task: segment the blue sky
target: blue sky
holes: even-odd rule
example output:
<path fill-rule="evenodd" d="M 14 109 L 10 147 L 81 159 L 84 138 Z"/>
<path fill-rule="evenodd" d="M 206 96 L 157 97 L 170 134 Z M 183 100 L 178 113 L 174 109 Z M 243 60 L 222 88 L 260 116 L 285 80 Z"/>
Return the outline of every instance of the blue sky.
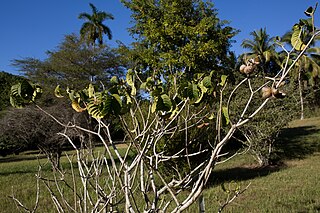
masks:
<path fill-rule="evenodd" d="M 112 29 L 114 39 L 106 42 L 114 46 L 117 39 L 128 45 L 132 40 L 127 30 L 130 25 L 130 11 L 125 8 L 120 2 L 120 0 L 93 0 L 89 1 L 85 0 L 3 0 L 0 4 L 0 24 L 1 28 L 0 39 L 0 70 L 17 74 L 17 70 L 10 65 L 12 59 L 21 59 L 27 57 L 33 57 L 41 59 L 47 58 L 45 52 L 48 50 L 53 50 L 63 39 L 65 34 L 78 33 L 83 21 L 77 18 L 79 13 L 84 12 L 90 13 L 89 3 L 92 3 L 100 10 L 112 13 L 116 19 L 104 22 Z M 231 21 L 230 26 L 242 31 L 234 38 L 237 42 L 233 45 L 232 50 L 239 54 L 246 52 L 240 46 L 243 39 L 250 38 L 249 33 L 262 27 L 266 27 L 268 32 L 271 36 L 282 35 L 288 30 L 301 18 L 305 18 L 303 11 L 309 6 L 314 6 L 317 0 L 270 0 L 266 1 L 258 0 L 213 0 L 215 6 L 218 10 L 218 18 Z M 320 15 L 318 10 L 317 12 L 316 25 L 319 26 Z"/>

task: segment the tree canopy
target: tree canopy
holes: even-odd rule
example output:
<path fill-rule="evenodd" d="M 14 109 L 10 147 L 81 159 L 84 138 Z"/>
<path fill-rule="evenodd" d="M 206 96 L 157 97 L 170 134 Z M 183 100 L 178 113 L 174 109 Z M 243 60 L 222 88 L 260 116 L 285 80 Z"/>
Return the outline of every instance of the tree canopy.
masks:
<path fill-rule="evenodd" d="M 13 65 L 17 67 L 20 71 L 32 81 L 55 87 L 58 83 L 63 86 L 68 86 L 72 88 L 78 88 L 91 82 L 106 84 L 108 79 L 115 75 L 119 76 L 123 75 L 124 69 L 122 66 L 120 58 L 115 50 L 106 45 L 101 45 L 95 48 L 91 48 L 86 45 L 86 42 L 74 34 L 66 35 L 64 39 L 55 50 L 47 52 L 48 58 L 44 60 L 35 59 L 33 58 L 17 59 L 13 61 Z"/>
<path fill-rule="evenodd" d="M 106 34 L 111 41 L 112 37 L 111 29 L 102 23 L 108 19 L 114 19 L 113 15 L 109 13 L 103 11 L 99 11 L 94 5 L 90 3 L 89 5 L 90 5 L 92 11 L 92 15 L 91 15 L 87 13 L 80 13 L 78 17 L 80 19 L 86 20 L 86 21 L 82 26 L 80 32 L 82 38 L 87 41 L 88 44 L 93 45 L 94 45 L 97 40 L 100 45 L 104 44 L 103 43 L 103 34 Z"/>
<path fill-rule="evenodd" d="M 216 9 L 213 4 L 199 0 L 147 0 L 143 1 L 137 0 L 122 0 L 125 6 L 129 8 L 132 12 L 133 25 L 129 30 L 131 34 L 136 40 L 129 54 L 129 58 L 132 62 L 134 67 L 141 69 L 145 71 L 150 70 L 160 73 L 173 73 L 184 70 L 189 73 L 206 72 L 217 70 L 225 69 L 230 66 L 230 47 L 232 42 L 232 38 L 238 31 L 227 25 L 228 21 L 222 21 L 218 18 Z"/>

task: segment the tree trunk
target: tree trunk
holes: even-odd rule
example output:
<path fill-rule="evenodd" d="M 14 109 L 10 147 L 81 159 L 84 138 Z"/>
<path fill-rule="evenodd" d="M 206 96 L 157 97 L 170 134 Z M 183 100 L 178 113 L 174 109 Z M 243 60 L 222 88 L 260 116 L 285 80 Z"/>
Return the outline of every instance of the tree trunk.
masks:
<path fill-rule="evenodd" d="M 203 195 L 200 195 L 198 199 L 199 203 L 199 213 L 205 213 L 205 203 Z"/>
<path fill-rule="evenodd" d="M 299 88 L 300 101 L 301 109 L 301 115 L 300 119 L 303 120 L 304 118 L 304 108 L 303 93 L 302 81 L 301 76 L 301 69 L 299 69 L 299 74 L 298 78 Z"/>

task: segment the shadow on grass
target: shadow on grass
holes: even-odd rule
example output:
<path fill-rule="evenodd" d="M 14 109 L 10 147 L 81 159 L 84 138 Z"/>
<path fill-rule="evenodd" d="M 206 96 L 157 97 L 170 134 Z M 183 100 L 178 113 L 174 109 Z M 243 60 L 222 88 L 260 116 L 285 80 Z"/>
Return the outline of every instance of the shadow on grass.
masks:
<path fill-rule="evenodd" d="M 222 169 L 218 169 L 214 171 L 213 170 L 212 176 L 210 180 L 209 186 L 211 185 L 225 183 L 223 182 L 236 181 L 241 181 L 253 179 L 259 177 L 267 176 L 268 175 L 274 172 L 276 172 L 286 168 L 287 166 L 284 164 L 277 164 L 279 165 L 275 165 L 263 167 L 258 167 L 254 166 L 250 167 L 239 167 Z"/>
<path fill-rule="evenodd" d="M 4 157 L 0 158 L 0 163 L 13 162 L 25 161 L 30 160 L 34 160 L 46 158 L 46 156 L 44 155 L 18 155 L 14 156 Z"/>
<path fill-rule="evenodd" d="M 220 184 L 224 182 L 235 181 L 239 181 L 253 179 L 258 177 L 262 177 L 281 170 L 287 168 L 286 163 L 285 165 L 284 160 L 291 159 L 302 159 L 316 152 L 320 152 L 320 131 L 319 127 L 315 126 L 300 126 L 302 127 L 287 128 L 282 131 L 277 140 L 276 143 L 274 155 L 274 159 L 272 159 L 273 164 L 269 166 L 264 167 L 252 166 L 244 166 L 231 168 L 221 169 L 214 170 L 212 174 L 212 178 L 210 179 L 209 186 L 215 184 Z"/>
<path fill-rule="evenodd" d="M 287 128 L 282 131 L 277 140 L 275 144 L 275 153 L 279 159 L 302 159 L 309 155 L 320 151 L 320 129 L 315 126 L 303 126 L 301 127 Z"/>

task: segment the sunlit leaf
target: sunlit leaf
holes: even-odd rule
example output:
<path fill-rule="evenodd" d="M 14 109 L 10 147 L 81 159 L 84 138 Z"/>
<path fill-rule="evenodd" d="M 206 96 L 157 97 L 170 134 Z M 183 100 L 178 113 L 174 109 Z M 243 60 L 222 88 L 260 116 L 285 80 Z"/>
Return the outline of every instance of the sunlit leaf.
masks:
<path fill-rule="evenodd" d="M 226 121 L 227 126 L 228 125 L 230 121 L 228 110 L 228 108 L 226 107 L 222 107 L 222 112 Z"/>
<path fill-rule="evenodd" d="M 151 110 L 152 114 L 153 113 L 156 111 L 157 107 L 158 97 L 154 97 L 154 99 L 152 103 Z"/>
<path fill-rule="evenodd" d="M 95 89 L 94 91 L 94 86 L 91 84 L 89 84 L 88 89 L 88 94 L 89 98 L 90 98 L 94 97 Z"/>
<path fill-rule="evenodd" d="M 215 115 L 214 116 L 214 112 L 212 113 L 211 114 L 208 118 L 210 120 L 214 119 Z"/>
<path fill-rule="evenodd" d="M 136 89 L 134 83 L 135 75 L 134 71 L 130 69 L 130 71 L 129 69 L 126 75 L 126 80 L 127 84 L 131 87 L 131 95 L 134 96 L 136 95 Z"/>
<path fill-rule="evenodd" d="M 204 77 L 204 79 L 202 81 L 203 86 L 207 88 L 211 87 L 212 85 L 211 81 L 211 77 L 209 76 L 208 76 Z"/>
<path fill-rule="evenodd" d="M 226 81 L 228 76 L 227 75 L 223 75 L 222 74 L 221 79 L 220 85 L 223 86 L 225 85 Z"/>
<path fill-rule="evenodd" d="M 62 95 L 62 91 L 60 85 L 57 85 L 54 91 L 54 95 L 58 98 L 62 98 L 65 96 Z"/>
<path fill-rule="evenodd" d="M 73 101 L 72 102 L 72 108 L 77 112 L 82 112 L 86 110 L 86 108 L 82 108 L 79 103 L 79 102 L 75 100 Z"/>
<path fill-rule="evenodd" d="M 119 84 L 119 80 L 117 76 L 113 76 L 110 80 L 110 83 L 113 84 Z"/>
<path fill-rule="evenodd" d="M 291 44 L 294 48 L 294 49 L 299 51 L 303 50 L 306 46 L 302 41 L 300 36 L 301 32 L 301 28 L 300 26 L 296 24 L 295 26 L 294 24 L 293 31 L 291 39 Z"/>

